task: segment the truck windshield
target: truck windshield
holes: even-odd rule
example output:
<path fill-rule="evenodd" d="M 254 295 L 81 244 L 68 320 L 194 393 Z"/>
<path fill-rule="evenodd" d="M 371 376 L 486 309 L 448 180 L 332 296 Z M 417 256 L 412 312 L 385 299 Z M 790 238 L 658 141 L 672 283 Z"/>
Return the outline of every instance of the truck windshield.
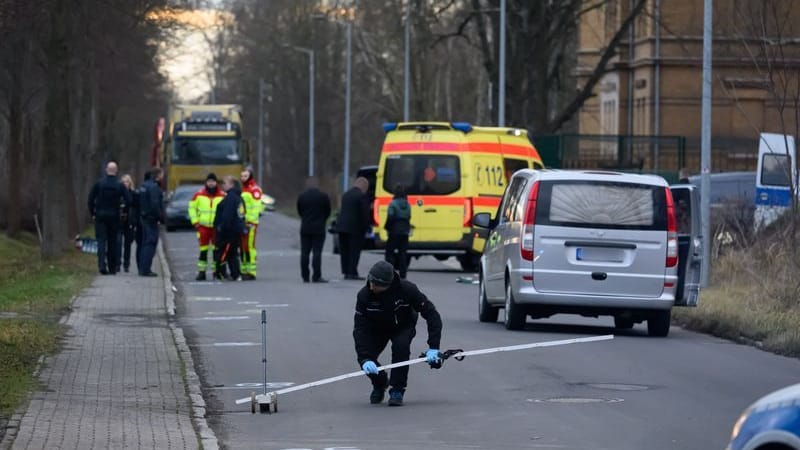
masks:
<path fill-rule="evenodd" d="M 201 164 L 233 164 L 241 162 L 241 154 L 238 140 L 231 138 L 186 138 L 176 137 L 173 146 L 172 162 L 178 164 L 200 165 Z"/>

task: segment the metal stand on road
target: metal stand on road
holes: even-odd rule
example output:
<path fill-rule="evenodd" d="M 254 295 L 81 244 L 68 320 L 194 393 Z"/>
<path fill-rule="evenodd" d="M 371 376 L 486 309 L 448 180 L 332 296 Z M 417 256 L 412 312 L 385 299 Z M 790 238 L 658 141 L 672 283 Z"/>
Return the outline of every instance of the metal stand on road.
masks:
<path fill-rule="evenodd" d="M 451 358 L 461 361 L 468 356 L 474 356 L 531 349 L 610 340 L 614 339 L 613 335 L 598 336 L 551 341 L 539 342 L 508 346 L 480 349 L 467 351 L 457 350 L 448 350 L 439 354 L 442 361 Z M 357 371 L 286 388 L 266 393 L 266 373 L 264 383 L 264 394 L 256 395 L 252 393 L 250 398 L 244 398 L 234 401 L 238 405 L 250 402 L 252 412 L 255 413 L 255 404 L 259 405 L 261 412 L 270 412 L 270 405 L 273 412 L 277 412 L 277 396 L 332 383 L 355 377 L 364 376 L 364 371 Z M 424 357 L 385 365 L 378 367 L 380 371 L 417 364 L 428 360 Z M 266 342 L 266 313 L 262 310 L 263 338 L 263 342 Z M 264 343 L 264 360 L 266 369 L 266 347 Z"/>
<path fill-rule="evenodd" d="M 259 412 L 264 413 L 277 412 L 277 394 L 273 392 L 267 392 L 267 348 L 266 344 L 267 334 L 267 321 L 266 310 L 262 310 L 261 313 L 262 335 L 262 362 L 264 367 L 263 388 L 263 393 L 258 395 L 257 396 L 253 391 L 250 398 L 251 408 L 251 413 L 256 413 L 256 405 L 258 405 Z"/>

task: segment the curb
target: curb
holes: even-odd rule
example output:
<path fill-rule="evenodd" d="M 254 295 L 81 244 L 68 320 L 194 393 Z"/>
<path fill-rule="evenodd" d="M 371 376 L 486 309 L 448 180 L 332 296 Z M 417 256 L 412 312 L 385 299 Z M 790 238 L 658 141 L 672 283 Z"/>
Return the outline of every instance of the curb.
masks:
<path fill-rule="evenodd" d="M 192 355 L 182 330 L 173 321 L 169 320 L 169 326 L 180 357 L 183 362 L 186 373 L 186 387 L 192 406 L 191 420 L 198 435 L 202 448 L 206 450 L 219 450 L 219 444 L 215 434 L 208 424 L 206 418 L 206 405 L 202 395 L 200 379 L 195 370 Z M 175 295 L 171 281 L 172 277 L 168 262 L 163 247 L 163 239 L 161 239 L 158 246 L 158 255 L 160 260 L 164 283 L 165 301 L 165 307 L 168 318 L 173 319 L 176 313 Z"/>

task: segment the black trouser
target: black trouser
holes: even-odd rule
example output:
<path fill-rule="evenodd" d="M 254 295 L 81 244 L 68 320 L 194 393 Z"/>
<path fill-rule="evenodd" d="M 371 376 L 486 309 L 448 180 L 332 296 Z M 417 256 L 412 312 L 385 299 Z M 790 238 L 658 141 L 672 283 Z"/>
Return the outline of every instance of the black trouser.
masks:
<path fill-rule="evenodd" d="M 409 240 L 409 236 L 405 234 L 389 234 L 385 250 L 385 260 L 394 266 L 402 278 L 406 278 L 407 264 L 407 252 Z"/>
<path fill-rule="evenodd" d="M 302 280 L 309 281 L 309 254 L 313 252 L 312 262 L 313 276 L 312 280 L 318 280 L 322 277 L 321 272 L 321 263 L 322 251 L 326 237 L 324 232 L 316 234 L 301 233 L 301 254 L 300 259 Z"/>
<path fill-rule="evenodd" d="M 134 241 L 136 233 L 135 227 L 127 223 L 123 223 L 120 232 L 119 246 L 121 246 L 121 250 L 117 254 L 118 258 L 116 267 L 119 269 L 120 266 L 124 267 L 126 270 L 130 268 L 131 250 L 131 246 Z M 137 253 L 138 251 L 138 243 L 137 245 Z"/>
<path fill-rule="evenodd" d="M 343 275 L 358 276 L 358 265 L 363 244 L 364 236 L 363 234 L 356 234 L 339 232 L 339 244 L 341 260 L 341 267 Z"/>
<path fill-rule="evenodd" d="M 98 259 L 98 269 L 102 272 L 107 271 L 112 272 L 116 272 L 119 259 L 117 255 L 119 248 L 117 241 L 119 232 L 119 218 L 96 218 L 95 223 L 95 230 L 98 247 L 97 255 Z"/>
<path fill-rule="evenodd" d="M 142 220 L 142 247 L 140 255 L 140 259 L 137 263 L 137 267 L 140 275 L 145 275 L 151 273 L 152 260 L 155 256 L 159 237 L 159 232 L 158 223 L 153 221 Z"/>
<path fill-rule="evenodd" d="M 230 235 L 217 235 L 216 246 L 214 252 L 214 256 L 216 264 L 216 269 L 215 274 L 224 274 L 226 266 L 231 277 L 235 280 L 241 275 L 240 266 L 240 261 L 238 253 L 242 238 L 238 235 L 228 236 Z"/>
<path fill-rule="evenodd" d="M 416 329 L 415 324 L 408 327 L 400 329 L 392 334 L 373 336 L 373 346 L 371 357 L 377 366 L 381 366 L 377 359 L 380 354 L 385 348 L 390 340 L 392 343 L 391 350 L 392 354 L 391 359 L 392 363 L 402 362 L 410 359 L 410 349 L 411 343 L 416 333 Z M 396 389 L 405 389 L 407 385 L 409 366 L 400 367 L 392 369 L 389 378 L 384 371 L 380 371 L 377 375 L 368 375 L 374 387 L 379 388 L 384 388 L 388 385 Z"/>
<path fill-rule="evenodd" d="M 137 266 L 137 271 L 141 265 L 141 258 L 143 242 L 143 232 L 141 223 L 137 223 L 134 229 L 134 239 L 136 244 L 136 248 L 135 259 Z"/>

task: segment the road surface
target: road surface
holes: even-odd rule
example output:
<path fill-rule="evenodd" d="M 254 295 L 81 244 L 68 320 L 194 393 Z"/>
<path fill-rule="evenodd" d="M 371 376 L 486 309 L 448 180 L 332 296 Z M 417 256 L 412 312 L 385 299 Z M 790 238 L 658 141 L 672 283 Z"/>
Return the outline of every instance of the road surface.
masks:
<path fill-rule="evenodd" d="M 169 232 L 166 243 L 178 292 L 179 321 L 194 351 L 197 369 L 203 380 L 210 421 L 223 445 L 228 448 L 397 450 L 402 449 L 693 449 L 724 449 L 738 414 L 752 401 L 773 390 L 799 381 L 800 361 L 673 327 L 669 338 L 648 338 L 643 324 L 603 342 L 473 357 L 462 362 L 448 361 L 443 370 L 433 371 L 423 364 L 412 367 L 404 407 L 396 408 L 368 404 L 371 387 L 365 376 L 280 397 L 280 413 L 270 415 L 250 414 L 248 405 L 234 405 L 234 401 L 262 388 L 260 310 L 268 312 L 268 381 L 272 389 L 358 370 L 351 336 L 355 294 L 364 282 L 340 280 L 338 257 L 331 254 L 329 238 L 323 262 L 323 275 L 333 281 L 328 284 L 303 284 L 300 279 L 298 221 L 272 213 L 263 218 L 258 238 L 259 276 L 255 282 L 195 282 L 196 244 L 193 232 Z M 428 258 L 413 261 L 408 279 L 418 284 L 440 310 L 444 323 L 442 348 L 473 349 L 614 333 L 613 320 L 558 316 L 545 320 L 529 321 L 524 331 L 510 332 L 498 324 L 477 322 L 477 285 L 459 283 L 456 261 L 441 262 Z M 420 320 L 411 355 L 426 350 L 425 320 Z M 364 275 L 379 255 L 363 254 L 359 271 Z"/>

